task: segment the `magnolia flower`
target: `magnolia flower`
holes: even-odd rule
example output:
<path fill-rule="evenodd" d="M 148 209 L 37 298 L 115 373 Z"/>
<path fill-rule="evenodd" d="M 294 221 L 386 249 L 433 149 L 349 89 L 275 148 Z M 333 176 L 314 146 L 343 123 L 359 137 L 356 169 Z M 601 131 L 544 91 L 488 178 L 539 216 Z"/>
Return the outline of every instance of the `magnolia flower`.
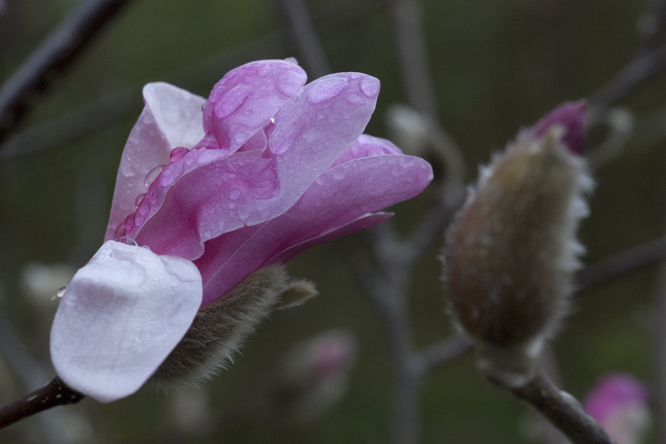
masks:
<path fill-rule="evenodd" d="M 620 373 L 613 373 L 600 378 L 583 402 L 586 412 L 596 419 L 609 435 L 619 444 L 640 444 L 650 422 L 650 414 L 647 403 L 649 396 L 646 386 L 631 375 Z"/>
<path fill-rule="evenodd" d="M 584 102 L 563 104 L 521 135 L 483 171 L 476 187 L 470 195 L 448 234 L 446 259 L 448 292 L 452 312 L 460 328 L 475 343 L 478 368 L 492 380 L 510 388 L 516 388 L 526 383 L 532 376 L 545 339 L 555 331 L 561 319 L 567 312 L 572 272 L 579 268 L 578 255 L 584 250 L 574 237 L 578 224 L 588 211 L 583 195 L 593 187 L 584 160 L 580 155 L 585 129 Z"/>
<path fill-rule="evenodd" d="M 289 303 L 315 293 L 311 285 L 303 282 L 290 287 L 280 265 L 314 245 L 372 226 L 389 218 L 391 214 L 373 212 L 421 193 L 433 176 L 430 166 L 420 158 L 405 156 L 391 142 L 361 134 L 374 110 L 380 86 L 378 79 L 359 73 L 336 73 L 306 84 L 306 73 L 293 61 L 267 60 L 246 64 L 229 72 L 215 86 L 207 100 L 165 83 L 147 84 L 143 91 L 145 107 L 128 140 L 121 160 L 104 244 L 90 262 L 77 272 L 60 302 L 51 333 L 51 356 L 59 377 L 72 388 L 106 403 L 136 392 L 154 373 L 186 374 L 192 366 L 202 366 L 204 376 L 231 352 L 242 337 L 285 296 Z"/>

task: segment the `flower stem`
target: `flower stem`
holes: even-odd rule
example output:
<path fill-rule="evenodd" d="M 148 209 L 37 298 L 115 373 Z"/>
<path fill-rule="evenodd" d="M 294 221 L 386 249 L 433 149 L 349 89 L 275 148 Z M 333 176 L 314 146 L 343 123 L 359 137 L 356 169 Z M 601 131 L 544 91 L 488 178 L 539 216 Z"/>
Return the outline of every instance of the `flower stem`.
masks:
<path fill-rule="evenodd" d="M 574 444 L 617 444 L 614 440 L 610 438 L 598 423 L 578 406 L 573 397 L 557 388 L 553 382 L 540 370 L 531 381 L 519 388 L 510 390 L 515 396 L 529 403 L 547 418 L 569 438 Z"/>
<path fill-rule="evenodd" d="M 77 403 L 82 400 L 85 396 L 67 387 L 57 376 L 51 382 L 16 401 L 0 408 L 0 428 L 7 426 L 29 416 L 60 405 L 67 405 Z"/>

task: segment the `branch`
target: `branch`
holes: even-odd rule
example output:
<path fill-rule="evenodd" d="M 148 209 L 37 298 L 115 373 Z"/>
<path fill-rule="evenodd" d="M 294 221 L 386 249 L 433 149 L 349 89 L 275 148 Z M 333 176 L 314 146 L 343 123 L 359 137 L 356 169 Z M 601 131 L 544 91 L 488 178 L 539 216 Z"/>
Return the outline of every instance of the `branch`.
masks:
<path fill-rule="evenodd" d="M 542 371 L 538 371 L 534 378 L 528 383 L 522 387 L 510 390 L 514 395 L 530 404 L 553 423 L 557 427 L 575 444 L 618 444 L 610 438 L 598 423 L 578 406 L 574 398 L 570 395 L 558 389 L 545 375 Z"/>
<path fill-rule="evenodd" d="M 127 0 L 90 0 L 84 2 L 62 21 L 56 30 L 44 39 L 42 43 L 5 83 L 0 90 L 0 146 L 5 141 L 11 132 L 27 114 L 35 104 L 37 96 L 47 90 L 56 77 L 70 66 L 110 19 L 114 17 Z"/>
<path fill-rule="evenodd" d="M 276 0 L 287 21 L 298 46 L 313 77 L 318 78 L 330 73 L 331 70 L 314 27 L 312 21 L 302 0 Z"/>
<path fill-rule="evenodd" d="M 421 113 L 435 120 L 437 119 L 437 111 L 434 96 L 434 89 L 431 80 L 426 47 L 421 21 L 421 12 L 414 0 L 388 0 L 392 12 L 397 43 L 407 97 L 410 106 Z"/>
<path fill-rule="evenodd" d="M 424 362 L 426 372 L 441 368 L 453 361 L 463 356 L 472 350 L 472 344 L 465 338 L 458 335 L 448 338 L 428 347 L 421 352 L 421 356 Z"/>
<path fill-rule="evenodd" d="M 0 428 L 10 425 L 22 419 L 32 415 L 57 406 L 78 403 L 84 398 L 84 395 L 74 391 L 68 387 L 57 377 L 45 386 L 35 391 L 12 403 L 0 408 Z"/>
<path fill-rule="evenodd" d="M 582 290 L 640 267 L 657 261 L 666 259 L 666 238 L 660 238 L 621 252 L 587 267 L 576 275 L 575 280 L 575 285 L 577 290 Z"/>

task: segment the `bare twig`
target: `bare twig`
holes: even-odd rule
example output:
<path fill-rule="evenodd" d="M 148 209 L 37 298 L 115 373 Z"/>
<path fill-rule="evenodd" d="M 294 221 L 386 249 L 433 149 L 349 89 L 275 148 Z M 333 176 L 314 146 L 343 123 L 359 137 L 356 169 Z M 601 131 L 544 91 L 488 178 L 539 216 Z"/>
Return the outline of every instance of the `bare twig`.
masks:
<path fill-rule="evenodd" d="M 38 94 L 43 93 L 58 75 L 68 68 L 81 52 L 117 13 L 128 0 L 90 0 L 85 2 L 64 19 L 55 31 L 44 39 L 43 43 L 32 54 L 14 73 L 5 83 L 0 91 L 0 144 L 6 140 L 9 134 L 20 122 L 35 104 Z"/>
<path fill-rule="evenodd" d="M 622 100 L 637 87 L 666 68 L 666 44 L 662 41 L 666 30 L 666 3 L 662 0 L 659 9 L 654 29 L 645 37 L 636 54 L 610 81 L 590 97 L 590 110 L 592 114 L 599 113 Z"/>
<path fill-rule="evenodd" d="M 306 7 L 302 0 L 276 0 L 280 7 L 288 23 L 295 40 L 305 60 L 305 62 L 314 78 L 318 78 L 331 72 L 330 67 Z"/>
<path fill-rule="evenodd" d="M 527 402 L 535 408 L 555 425 L 575 444 L 616 444 L 614 440 L 609 437 L 602 428 L 593 418 L 586 414 L 571 395 L 561 391 L 547 378 L 543 372 L 539 371 L 531 381 L 522 387 L 510 390 L 515 396 Z"/>
<path fill-rule="evenodd" d="M 35 391 L 12 403 L 0 408 L 0 428 L 10 425 L 22 419 L 32 415 L 57 406 L 78 403 L 84 398 L 84 395 L 74 391 L 68 387 L 57 377 L 45 386 Z"/>
<path fill-rule="evenodd" d="M 414 0 L 388 0 L 393 17 L 397 43 L 408 102 L 411 107 L 436 121 L 437 117 L 437 110 L 432 82 L 429 67 L 426 46 L 421 23 L 421 12 Z"/>
<path fill-rule="evenodd" d="M 654 240 L 619 253 L 587 267 L 576 275 L 575 282 L 577 290 L 582 290 L 599 283 L 603 282 L 640 267 L 657 261 L 666 259 L 666 238 L 662 238 Z"/>
<path fill-rule="evenodd" d="M 464 338 L 456 335 L 441 341 L 428 347 L 421 352 L 421 356 L 428 371 L 432 371 L 440 368 L 448 364 L 466 354 L 472 350 L 472 346 L 470 342 Z"/>

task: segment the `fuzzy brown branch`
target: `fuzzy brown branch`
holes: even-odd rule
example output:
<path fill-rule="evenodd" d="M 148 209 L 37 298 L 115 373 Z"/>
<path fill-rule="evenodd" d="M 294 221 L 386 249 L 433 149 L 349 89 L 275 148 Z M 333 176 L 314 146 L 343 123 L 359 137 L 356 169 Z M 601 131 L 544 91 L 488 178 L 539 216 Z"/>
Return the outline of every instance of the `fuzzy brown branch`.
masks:
<path fill-rule="evenodd" d="M 85 396 L 71 389 L 67 386 L 57 377 L 50 382 L 50 383 L 14 402 L 0 408 L 0 429 L 27 417 L 43 411 L 57 406 L 73 404 L 81 401 Z"/>
<path fill-rule="evenodd" d="M 68 68 L 127 2 L 127 0 L 90 0 L 84 2 L 62 21 L 53 33 L 46 37 L 42 43 L 5 83 L 0 90 L 0 146 L 34 106 L 40 94 L 44 93 L 57 77 Z"/>

